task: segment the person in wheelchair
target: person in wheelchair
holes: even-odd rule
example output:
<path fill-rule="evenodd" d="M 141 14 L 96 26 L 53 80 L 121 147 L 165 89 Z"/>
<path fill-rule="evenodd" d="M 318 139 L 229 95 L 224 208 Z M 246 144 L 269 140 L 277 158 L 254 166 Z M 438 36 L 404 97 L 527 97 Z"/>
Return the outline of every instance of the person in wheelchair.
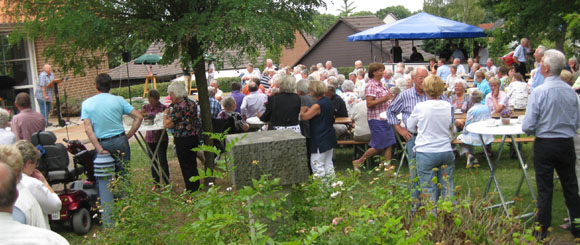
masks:
<path fill-rule="evenodd" d="M 249 129 L 249 125 L 243 118 L 240 113 L 235 111 L 237 105 L 235 100 L 231 95 L 220 101 L 224 109 L 218 114 L 217 119 L 220 120 L 227 120 L 233 117 L 233 122 L 234 128 L 230 128 L 228 133 L 232 133 L 247 132 Z M 226 128 L 223 128 L 224 132 Z"/>
<path fill-rule="evenodd" d="M 41 155 L 37 148 L 28 141 L 20 140 L 15 145 L 22 155 L 24 166 L 22 172 L 22 178 L 21 182 L 32 194 L 39 204 L 45 216 L 54 213 L 60 212 L 62 203 L 59 197 L 51 187 L 42 173 L 37 169 L 38 161 Z"/>

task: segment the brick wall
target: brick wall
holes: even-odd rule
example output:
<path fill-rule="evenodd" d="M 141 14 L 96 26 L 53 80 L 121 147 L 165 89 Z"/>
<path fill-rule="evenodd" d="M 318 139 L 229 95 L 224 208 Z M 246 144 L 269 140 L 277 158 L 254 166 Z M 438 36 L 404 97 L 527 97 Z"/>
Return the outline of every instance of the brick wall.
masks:
<path fill-rule="evenodd" d="M 94 68 L 85 68 L 85 76 L 76 75 L 76 76 L 71 73 L 67 74 L 70 79 L 63 84 L 59 86 L 59 94 L 64 96 L 64 89 L 66 89 L 69 98 L 74 98 L 85 99 L 95 94 L 96 92 L 94 82 L 98 73 L 105 73 L 109 71 L 106 56 L 98 71 Z M 46 64 L 51 64 L 56 78 L 64 78 L 63 72 L 59 72 L 60 68 L 54 66 L 52 61 L 42 54 L 44 48 L 52 43 L 52 40 L 39 40 L 34 41 L 36 60 L 36 65 L 38 73 L 36 76 L 42 72 L 42 67 Z"/>
<path fill-rule="evenodd" d="M 304 37 L 297 30 L 295 33 L 295 38 L 294 47 L 292 48 L 284 48 L 280 59 L 280 67 L 285 66 L 291 66 L 296 63 L 309 48 L 310 48 Z"/>

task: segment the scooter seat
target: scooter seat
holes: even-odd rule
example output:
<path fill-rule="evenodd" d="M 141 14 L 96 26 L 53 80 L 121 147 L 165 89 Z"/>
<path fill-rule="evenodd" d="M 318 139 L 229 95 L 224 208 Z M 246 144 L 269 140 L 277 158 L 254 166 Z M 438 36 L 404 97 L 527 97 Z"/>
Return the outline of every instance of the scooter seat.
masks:
<path fill-rule="evenodd" d="M 48 181 L 51 183 L 56 183 L 67 182 L 71 181 L 76 180 L 78 176 L 82 174 L 84 171 L 84 167 L 80 166 L 78 167 L 66 170 L 62 170 L 50 171 L 48 173 Z"/>

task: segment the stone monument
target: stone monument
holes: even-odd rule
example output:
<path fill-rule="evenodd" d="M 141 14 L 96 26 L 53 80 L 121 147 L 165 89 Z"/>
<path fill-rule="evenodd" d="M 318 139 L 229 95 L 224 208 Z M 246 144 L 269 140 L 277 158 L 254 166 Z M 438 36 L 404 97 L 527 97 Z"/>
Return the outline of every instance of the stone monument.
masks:
<path fill-rule="evenodd" d="M 230 152 L 234 158 L 234 169 L 230 174 L 232 182 L 237 189 L 241 188 L 252 184 L 252 179 L 259 179 L 262 174 L 270 174 L 272 178 L 280 178 L 280 184 L 285 185 L 299 183 L 307 181 L 309 177 L 309 172 L 305 137 L 298 133 L 292 130 L 272 130 L 266 131 L 226 135 L 226 144 L 239 137 L 241 140 L 237 142 Z M 245 138 L 242 139 L 243 134 L 248 134 Z"/>

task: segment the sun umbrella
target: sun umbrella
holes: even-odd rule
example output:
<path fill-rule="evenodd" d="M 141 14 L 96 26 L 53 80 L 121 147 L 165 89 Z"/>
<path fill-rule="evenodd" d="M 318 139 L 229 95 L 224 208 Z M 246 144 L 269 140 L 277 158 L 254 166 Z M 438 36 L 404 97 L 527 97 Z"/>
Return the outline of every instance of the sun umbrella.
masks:
<path fill-rule="evenodd" d="M 157 64 L 162 58 L 162 57 L 156 54 L 144 54 L 137 58 L 134 62 L 134 64 L 146 64 L 150 65 Z"/>

